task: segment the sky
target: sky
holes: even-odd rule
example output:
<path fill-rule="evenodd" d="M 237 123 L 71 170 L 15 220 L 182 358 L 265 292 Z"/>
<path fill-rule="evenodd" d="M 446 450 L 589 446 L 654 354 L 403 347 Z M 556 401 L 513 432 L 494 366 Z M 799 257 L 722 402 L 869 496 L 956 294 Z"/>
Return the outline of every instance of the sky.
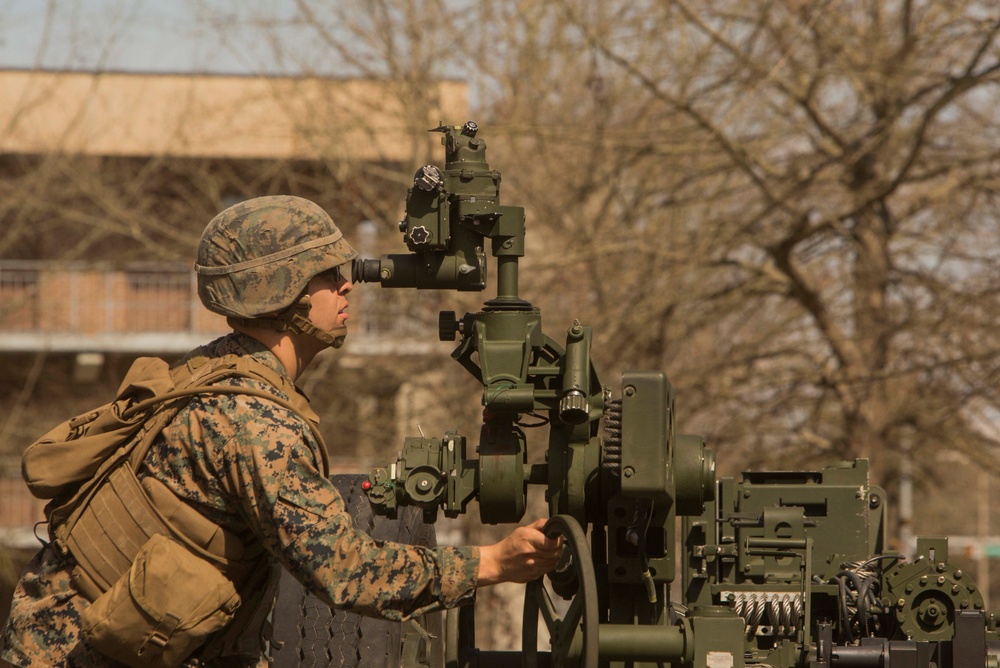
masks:
<path fill-rule="evenodd" d="M 382 76 L 384 62 L 378 51 L 383 45 L 372 47 L 345 26 L 352 21 L 354 30 L 362 30 L 374 19 L 366 0 L 332 0 L 303 2 L 299 0 L 0 0 L 0 69 L 31 69 L 196 74 L 313 75 L 336 77 Z M 437 76 L 468 81 L 473 105 L 479 98 L 480 80 L 464 59 L 436 59 Z M 350 54 L 341 59 L 326 41 L 332 38 Z M 468 0 L 447 0 L 456 15 L 466 16 L 461 7 Z M 395 48 L 405 48 L 405 33 L 396 40 Z M 312 15 L 305 19 L 300 4 L 307 6 Z M 365 48 L 377 49 L 366 55 Z"/>
<path fill-rule="evenodd" d="M 294 0 L 0 0 L 0 67 L 162 72 L 261 73 L 289 73 L 289 67 L 275 60 L 272 35 L 287 36 L 286 45 L 294 43 L 288 21 L 295 15 Z"/>

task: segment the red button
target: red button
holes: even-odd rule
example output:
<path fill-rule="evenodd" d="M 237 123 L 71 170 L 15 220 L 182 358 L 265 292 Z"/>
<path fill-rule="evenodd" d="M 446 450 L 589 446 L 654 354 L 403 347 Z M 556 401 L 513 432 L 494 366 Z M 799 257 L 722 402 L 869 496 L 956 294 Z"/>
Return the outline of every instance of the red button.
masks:
<path fill-rule="evenodd" d="M 372 486 L 371 482 L 366 480 L 367 481 L 363 481 L 361 485 L 363 490 L 366 491 L 370 490 Z"/>

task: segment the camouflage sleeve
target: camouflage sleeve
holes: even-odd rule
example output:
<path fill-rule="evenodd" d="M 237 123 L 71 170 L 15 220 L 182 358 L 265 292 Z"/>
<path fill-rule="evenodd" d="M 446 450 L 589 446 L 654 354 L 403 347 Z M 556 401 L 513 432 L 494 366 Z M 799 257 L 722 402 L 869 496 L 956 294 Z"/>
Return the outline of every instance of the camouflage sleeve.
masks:
<path fill-rule="evenodd" d="M 478 548 L 439 547 L 435 549 L 374 540 L 355 528 L 337 489 L 322 475 L 315 449 L 319 447 L 305 423 L 285 409 L 243 396 L 238 414 L 246 417 L 233 425 L 235 430 L 222 449 L 219 463 L 226 477 L 225 486 L 238 504 L 252 529 L 266 547 L 303 585 L 333 606 L 363 614 L 401 620 L 435 609 L 454 607 L 474 598 L 479 564 Z"/>

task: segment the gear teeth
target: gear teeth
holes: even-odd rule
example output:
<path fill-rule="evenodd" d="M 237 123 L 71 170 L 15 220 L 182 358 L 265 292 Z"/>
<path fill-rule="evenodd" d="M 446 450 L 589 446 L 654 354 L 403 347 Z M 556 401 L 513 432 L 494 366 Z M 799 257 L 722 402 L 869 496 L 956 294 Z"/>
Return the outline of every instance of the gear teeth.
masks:
<path fill-rule="evenodd" d="M 606 406 L 604 417 L 604 424 L 605 438 L 603 439 L 602 468 L 620 476 L 621 464 L 622 430 L 622 401 L 609 401 Z"/>

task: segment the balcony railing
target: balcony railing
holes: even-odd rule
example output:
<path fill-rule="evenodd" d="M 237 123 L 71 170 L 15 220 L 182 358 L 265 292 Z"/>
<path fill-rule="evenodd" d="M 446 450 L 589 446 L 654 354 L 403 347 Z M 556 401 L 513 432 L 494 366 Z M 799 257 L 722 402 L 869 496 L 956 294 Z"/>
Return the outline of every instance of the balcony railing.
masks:
<path fill-rule="evenodd" d="M 20 351 L 154 353 L 183 352 L 230 330 L 224 318 L 204 309 L 197 296 L 194 272 L 186 265 L 143 264 L 112 271 L 85 265 L 3 260 L 0 264 L 0 351 Z M 404 293 L 363 286 L 351 293 L 351 344 L 345 352 L 360 355 L 387 354 L 421 354 L 440 347 L 435 341 L 437 311 L 433 295 L 408 291 Z"/>

